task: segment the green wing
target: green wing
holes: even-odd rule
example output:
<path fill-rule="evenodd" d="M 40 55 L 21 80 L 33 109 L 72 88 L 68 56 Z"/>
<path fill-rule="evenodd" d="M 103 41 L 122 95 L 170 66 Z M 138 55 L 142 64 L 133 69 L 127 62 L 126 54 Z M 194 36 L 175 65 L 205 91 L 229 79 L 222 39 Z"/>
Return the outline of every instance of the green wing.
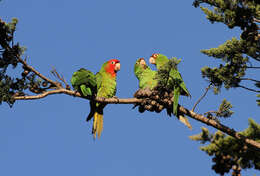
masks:
<path fill-rule="evenodd" d="M 81 68 L 81 69 L 73 73 L 71 80 L 71 83 L 74 89 L 75 90 L 79 92 L 84 96 L 91 96 L 95 94 L 96 92 L 96 79 L 94 74 L 90 71 L 83 68 Z"/>
<path fill-rule="evenodd" d="M 169 61 L 168 57 L 162 54 L 159 54 L 156 60 L 156 67 L 158 71 L 160 68 L 160 67 L 164 67 L 165 64 Z"/>
<path fill-rule="evenodd" d="M 180 94 L 180 87 L 175 87 L 173 93 L 174 93 L 173 100 L 173 113 L 177 118 L 177 116 L 178 112 L 177 114 L 178 110 L 178 102 Z"/>
<path fill-rule="evenodd" d="M 177 69 L 171 69 L 170 74 L 171 77 L 174 81 L 175 86 L 179 86 L 180 88 L 180 93 L 183 95 L 187 96 L 191 96 L 183 80 L 181 75 Z"/>

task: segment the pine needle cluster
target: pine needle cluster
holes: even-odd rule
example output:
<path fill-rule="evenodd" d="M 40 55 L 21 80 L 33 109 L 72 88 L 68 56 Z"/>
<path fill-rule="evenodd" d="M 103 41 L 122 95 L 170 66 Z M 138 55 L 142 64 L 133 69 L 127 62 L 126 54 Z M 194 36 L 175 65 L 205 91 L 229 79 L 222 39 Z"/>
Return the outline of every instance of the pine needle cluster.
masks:
<path fill-rule="evenodd" d="M 191 136 L 190 135 L 190 139 L 199 141 L 203 144 L 208 143 L 210 144 L 200 147 L 202 151 L 206 152 L 210 156 L 212 156 L 213 163 L 212 168 L 215 172 L 221 174 L 219 175 L 224 175 L 224 173 L 228 173 L 232 168 L 233 170 L 232 175 L 240 173 L 241 169 L 253 168 L 259 170 L 260 170 L 260 151 L 247 145 L 236 139 L 232 137 L 226 135 L 219 131 L 213 134 L 211 134 L 207 128 L 203 127 L 201 133 L 197 135 Z M 249 118 L 249 127 L 240 133 L 245 136 L 256 141 L 260 142 L 260 125 L 253 120 Z"/>
<path fill-rule="evenodd" d="M 28 90 L 33 93 L 37 94 L 45 91 L 46 87 L 51 85 L 41 79 L 27 67 L 22 64 L 19 64 L 21 61 L 19 60 L 23 54 L 26 49 L 18 44 L 20 43 L 14 43 L 14 35 L 18 21 L 15 17 L 10 23 L 3 22 L 0 18 L 0 78 L 0 105 L 4 102 L 8 104 L 11 108 L 15 102 L 13 96 L 22 96 L 26 94 L 25 91 Z M 20 73 L 19 69 L 18 65 L 22 68 L 22 73 Z M 10 72 L 15 73 L 10 75 Z M 15 72 L 17 70 L 18 74 Z"/>

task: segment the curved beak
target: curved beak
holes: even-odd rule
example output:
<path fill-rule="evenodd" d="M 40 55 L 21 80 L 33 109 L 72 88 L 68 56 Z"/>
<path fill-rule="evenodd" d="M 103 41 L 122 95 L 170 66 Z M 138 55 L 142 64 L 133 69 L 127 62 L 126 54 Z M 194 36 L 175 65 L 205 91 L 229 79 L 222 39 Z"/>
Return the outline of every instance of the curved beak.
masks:
<path fill-rule="evenodd" d="M 150 64 L 155 64 L 155 58 L 151 56 L 149 60 Z"/>
<path fill-rule="evenodd" d="M 115 65 L 115 69 L 114 69 L 116 72 L 120 70 L 121 66 L 120 63 L 116 63 Z"/>
<path fill-rule="evenodd" d="M 146 66 L 146 63 L 144 59 L 141 59 L 140 61 L 140 65 L 144 66 L 145 64 Z"/>

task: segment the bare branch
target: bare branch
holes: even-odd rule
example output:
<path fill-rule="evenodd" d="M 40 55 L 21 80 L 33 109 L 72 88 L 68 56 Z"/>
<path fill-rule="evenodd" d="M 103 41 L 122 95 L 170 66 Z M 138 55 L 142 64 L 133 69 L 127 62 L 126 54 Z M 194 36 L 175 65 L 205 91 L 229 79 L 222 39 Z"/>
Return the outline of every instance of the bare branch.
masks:
<path fill-rule="evenodd" d="M 212 84 L 211 82 L 208 87 L 205 89 L 205 93 L 201 96 L 195 104 L 193 108 L 192 107 L 192 111 L 194 111 L 196 107 L 200 102 L 206 95 L 209 89 L 211 88 Z"/>
<path fill-rule="evenodd" d="M 61 88 L 62 87 L 60 83 L 58 82 L 52 81 L 54 80 L 49 79 L 43 75 L 31 66 L 27 64 L 25 60 L 24 60 L 20 57 L 18 57 L 18 61 L 21 63 L 27 68 L 33 72 L 38 76 L 44 80 L 52 84 L 53 86 L 54 84 L 57 88 Z"/>
<path fill-rule="evenodd" d="M 253 19 L 255 22 L 260 23 L 260 19 L 254 18 Z"/>
<path fill-rule="evenodd" d="M 65 84 L 66 89 L 70 89 L 70 87 L 62 75 L 61 76 L 53 66 L 53 68 L 51 72 L 52 74 Z"/>
<path fill-rule="evenodd" d="M 248 90 L 254 92 L 260 93 L 260 91 L 253 89 L 240 85 L 238 85 L 238 87 Z"/>
<path fill-rule="evenodd" d="M 15 55 L 15 56 L 22 65 L 27 68 L 31 71 L 35 73 L 38 76 L 44 80 L 50 83 L 58 88 L 62 88 L 62 87 L 61 83 L 53 81 L 54 80 L 49 79 L 43 75 L 31 66 L 27 64 L 26 59 L 24 61 L 19 55 Z M 1 42 L 0 45 L 4 48 L 8 50 L 11 50 L 10 46 L 5 42 L 1 41 L 0 42 Z"/>
<path fill-rule="evenodd" d="M 256 69 L 260 69 L 260 67 L 247 66 L 246 68 L 251 68 Z"/>
<path fill-rule="evenodd" d="M 74 96 L 90 100 L 92 98 L 86 97 L 82 97 L 80 93 L 75 91 L 69 90 L 63 88 L 59 88 L 61 89 L 47 91 L 43 93 L 37 95 L 23 96 L 18 96 L 12 97 L 16 100 L 35 100 L 43 98 L 49 95 L 58 94 L 66 94 L 72 96 Z M 128 104 L 141 103 L 142 101 L 142 99 L 132 98 L 121 99 L 115 98 L 95 98 L 95 101 L 104 103 L 113 104 Z"/>
<path fill-rule="evenodd" d="M 256 82 L 260 82 L 259 80 L 257 80 L 249 78 L 239 78 L 242 80 L 247 80 Z"/>

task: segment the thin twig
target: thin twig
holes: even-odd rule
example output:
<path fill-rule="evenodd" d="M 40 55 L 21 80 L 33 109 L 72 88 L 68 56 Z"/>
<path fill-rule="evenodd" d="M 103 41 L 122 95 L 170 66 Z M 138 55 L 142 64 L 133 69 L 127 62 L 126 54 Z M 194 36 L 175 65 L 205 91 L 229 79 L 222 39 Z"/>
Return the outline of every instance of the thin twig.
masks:
<path fill-rule="evenodd" d="M 243 88 L 250 91 L 260 93 L 260 91 L 253 89 L 240 85 L 238 85 L 238 87 Z"/>
<path fill-rule="evenodd" d="M 260 19 L 254 18 L 253 19 L 254 21 L 260 23 Z"/>
<path fill-rule="evenodd" d="M 251 68 L 256 69 L 260 69 L 260 67 L 247 66 L 246 68 Z"/>
<path fill-rule="evenodd" d="M 66 89 L 70 89 L 70 87 L 64 78 L 62 74 L 61 76 L 53 66 L 51 73 L 61 81 L 65 84 Z"/>
<path fill-rule="evenodd" d="M 24 65 L 26 67 L 33 72 L 38 76 L 44 80 L 52 84 L 53 86 L 54 84 L 57 88 L 61 88 L 61 86 L 59 82 L 56 82 L 50 79 L 49 79 L 43 75 L 31 66 L 26 63 L 26 61 L 19 57 L 18 56 L 18 61 Z"/>
<path fill-rule="evenodd" d="M 60 83 L 58 82 L 52 81 L 54 80 L 49 79 L 43 75 L 31 66 L 27 64 L 26 60 L 23 60 L 19 55 L 15 55 L 15 56 L 21 64 L 22 64 L 26 67 L 31 71 L 35 73 L 38 76 L 44 80 L 50 83 L 58 88 L 61 88 L 62 87 Z M 11 49 L 9 45 L 5 42 L 0 41 L 1 42 L 0 45 L 5 49 L 10 51 Z"/>
<path fill-rule="evenodd" d="M 247 80 L 256 82 L 260 83 L 260 81 L 258 80 L 253 79 L 249 78 L 239 78 L 242 80 Z"/>
<path fill-rule="evenodd" d="M 214 110 L 206 112 L 203 114 L 215 113 L 215 114 L 219 112 L 215 111 L 212 111 Z"/>
<path fill-rule="evenodd" d="M 200 102 L 206 95 L 209 89 L 211 88 L 212 84 L 211 82 L 208 87 L 205 89 L 205 93 L 201 96 L 195 104 L 192 109 L 192 111 L 194 111 L 196 107 Z"/>

